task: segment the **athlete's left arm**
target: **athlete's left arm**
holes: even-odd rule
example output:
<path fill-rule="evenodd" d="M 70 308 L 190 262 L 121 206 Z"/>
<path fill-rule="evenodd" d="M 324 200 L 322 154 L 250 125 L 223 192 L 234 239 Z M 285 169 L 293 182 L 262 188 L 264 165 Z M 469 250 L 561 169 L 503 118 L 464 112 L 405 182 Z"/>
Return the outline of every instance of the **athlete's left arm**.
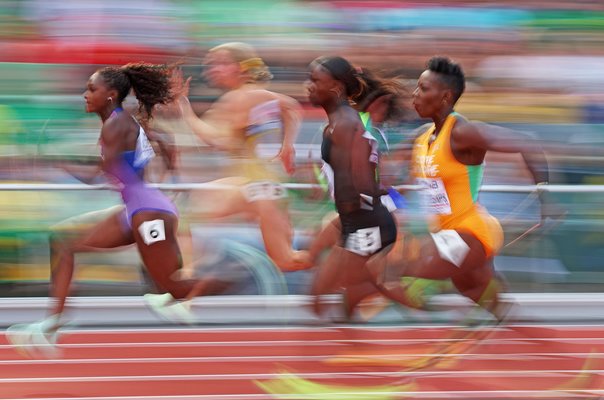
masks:
<path fill-rule="evenodd" d="M 466 121 L 456 125 L 454 129 L 456 132 L 452 137 L 456 150 L 469 151 L 473 150 L 485 152 L 489 151 L 509 153 L 520 153 L 525 161 L 535 183 L 543 183 L 548 182 L 549 177 L 547 160 L 542 147 L 535 139 L 523 133 L 506 128 L 478 122 L 470 122 Z"/>
<path fill-rule="evenodd" d="M 295 168 L 295 153 L 294 144 L 300 130 L 301 122 L 301 108 L 299 103 L 294 99 L 285 95 L 277 94 L 282 113 L 283 131 L 282 146 L 277 157 L 280 158 L 287 173 L 292 174 Z"/>
<path fill-rule="evenodd" d="M 145 132 L 149 140 L 157 145 L 161 156 L 167 169 L 171 171 L 176 170 L 178 159 L 178 150 L 175 144 L 175 141 L 173 133 L 167 132 L 160 132 L 150 127 L 148 127 Z"/>
<path fill-rule="evenodd" d="M 123 141 L 122 139 L 125 135 L 124 129 L 117 123 L 116 118 L 106 121 L 101 129 L 100 140 L 102 144 L 102 156 L 96 165 L 76 165 L 65 163 L 60 167 L 79 180 L 87 184 L 91 184 L 95 182 L 98 177 L 102 176 L 102 172 L 109 170 L 110 166 L 114 164 L 123 146 Z"/>
<path fill-rule="evenodd" d="M 482 123 L 470 122 L 465 122 L 454 128 L 459 129 L 453 137 L 456 149 L 475 150 L 485 152 L 490 151 L 510 153 L 521 153 L 531 173 L 536 184 L 548 183 L 549 177 L 547 161 L 543 149 L 536 140 L 525 134 L 513 130 Z M 538 191 L 541 207 L 541 217 L 543 222 L 547 217 L 560 218 L 567 212 L 550 199 L 547 191 Z"/>
<path fill-rule="evenodd" d="M 86 184 L 91 184 L 95 183 L 98 177 L 102 175 L 99 163 L 97 163 L 94 165 L 81 165 L 69 163 L 65 162 L 66 163 L 60 163 L 59 167 L 68 173 L 75 178 L 82 182 Z"/>

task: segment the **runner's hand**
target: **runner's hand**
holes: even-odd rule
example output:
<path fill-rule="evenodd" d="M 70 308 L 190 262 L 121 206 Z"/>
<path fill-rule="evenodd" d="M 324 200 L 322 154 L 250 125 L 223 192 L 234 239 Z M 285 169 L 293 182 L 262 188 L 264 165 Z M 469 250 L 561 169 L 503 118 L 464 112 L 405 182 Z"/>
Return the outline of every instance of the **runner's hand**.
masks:
<path fill-rule="evenodd" d="M 172 71 L 170 78 L 170 86 L 175 100 L 181 97 L 189 97 L 190 84 L 192 77 L 188 77 L 185 81 L 181 67 L 174 67 Z"/>
<path fill-rule="evenodd" d="M 538 193 L 541 205 L 540 209 L 541 217 L 541 224 L 544 225 L 548 219 L 559 220 L 564 218 L 568 212 L 568 210 L 555 202 L 552 198 L 551 193 L 545 190 L 539 190 Z"/>

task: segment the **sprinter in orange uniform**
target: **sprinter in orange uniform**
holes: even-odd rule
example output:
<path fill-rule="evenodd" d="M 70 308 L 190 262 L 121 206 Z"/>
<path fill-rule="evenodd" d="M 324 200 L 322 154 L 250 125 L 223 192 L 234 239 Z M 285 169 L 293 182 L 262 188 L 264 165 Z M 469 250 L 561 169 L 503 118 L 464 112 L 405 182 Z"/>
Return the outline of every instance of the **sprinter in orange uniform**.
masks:
<path fill-rule="evenodd" d="M 430 237 L 422 244 L 419 257 L 414 260 L 405 260 L 396 252 L 377 254 L 369 264 L 372 273 L 379 274 L 385 283 L 394 299 L 401 302 L 407 294 L 404 287 L 400 286 L 400 276 L 410 276 L 432 279 L 451 279 L 456 288 L 464 295 L 493 313 L 500 320 L 504 315 L 504 307 L 500 307 L 499 294 L 502 289 L 494 274 L 493 259 L 503 242 L 503 233 L 500 225 L 477 201 L 484 168 L 484 161 L 487 151 L 521 153 L 537 185 L 548 183 L 548 170 L 545 155 L 537 142 L 526 136 L 512 130 L 476 122 L 470 122 L 453 109 L 465 88 L 465 76 L 459 65 L 444 57 L 433 57 L 427 64 L 427 68 L 421 75 L 413 95 L 413 104 L 421 118 L 430 118 L 434 123 L 415 140 L 412 158 L 412 174 L 418 184 L 422 186 L 421 195 L 423 205 L 429 216 Z M 547 208 L 542 205 L 542 215 L 546 216 Z"/>

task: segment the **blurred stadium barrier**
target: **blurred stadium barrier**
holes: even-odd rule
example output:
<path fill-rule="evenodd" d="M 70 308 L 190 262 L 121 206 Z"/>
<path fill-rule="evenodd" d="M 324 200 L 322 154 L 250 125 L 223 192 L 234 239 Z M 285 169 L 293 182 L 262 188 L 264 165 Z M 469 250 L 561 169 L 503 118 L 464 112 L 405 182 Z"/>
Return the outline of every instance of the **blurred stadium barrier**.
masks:
<path fill-rule="evenodd" d="M 495 260 L 496 268 L 507 276 L 513 290 L 532 291 L 589 291 L 604 286 L 604 247 L 604 217 L 598 211 L 602 202 L 587 200 L 604 194 L 604 185 L 549 185 L 540 189 L 549 191 L 560 204 L 568 210 L 568 215 L 558 226 L 542 234 L 524 239 L 505 249 Z M 48 281 L 48 227 L 58 219 L 52 209 L 67 213 L 64 204 L 70 193 L 76 194 L 89 207 L 112 204 L 113 194 L 107 185 L 24 183 L 0 183 L 0 192 L 4 192 L 0 206 L 0 281 L 5 284 L 4 296 L 16 296 L 21 294 L 44 295 Z M 241 293 L 268 294 L 305 293 L 310 277 L 310 271 L 281 274 L 265 254 L 261 237 L 256 226 L 237 223 L 224 225 L 189 221 L 194 241 L 201 242 L 213 239 L 212 249 L 227 249 L 218 265 L 229 264 L 234 274 L 254 283 L 253 287 L 241 285 Z M 80 266 L 78 278 L 89 290 L 88 295 L 108 293 L 139 294 L 149 289 L 140 268 L 136 250 L 132 248 L 115 253 L 83 255 L 77 260 Z M 539 203 L 530 197 L 538 187 L 532 185 L 482 185 L 481 202 L 501 220 L 508 243 L 539 221 Z M 158 188 L 168 191 L 210 190 L 217 185 L 205 183 L 180 183 L 176 184 L 153 184 Z M 296 247 L 305 246 L 314 230 L 304 228 L 294 220 L 296 231 Z M 293 201 L 291 212 L 295 213 L 304 207 L 315 209 L 326 202 L 307 201 L 302 196 Z M 294 192 L 304 192 L 317 186 L 311 184 L 289 183 L 287 187 Z M 411 220 L 420 215 L 414 205 L 413 194 L 408 194 L 411 206 L 404 214 Z M 320 216 L 316 215 L 304 224 L 315 227 L 319 224 Z M 400 185 L 399 189 L 418 189 L 413 185 Z M 69 208 L 73 216 L 81 205 Z"/>

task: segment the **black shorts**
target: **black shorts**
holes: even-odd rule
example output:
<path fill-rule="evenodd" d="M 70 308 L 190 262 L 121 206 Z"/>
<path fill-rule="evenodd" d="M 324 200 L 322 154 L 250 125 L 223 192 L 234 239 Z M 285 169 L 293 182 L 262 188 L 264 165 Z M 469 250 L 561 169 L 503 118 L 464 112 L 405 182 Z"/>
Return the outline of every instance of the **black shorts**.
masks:
<path fill-rule="evenodd" d="M 395 242 L 397 234 L 397 228 L 394 219 L 389 211 L 382 205 L 380 204 L 372 210 L 367 210 L 361 209 L 348 213 L 340 214 L 340 219 L 342 227 L 342 247 L 350 251 L 360 255 L 367 256 L 377 253 L 387 246 Z"/>

